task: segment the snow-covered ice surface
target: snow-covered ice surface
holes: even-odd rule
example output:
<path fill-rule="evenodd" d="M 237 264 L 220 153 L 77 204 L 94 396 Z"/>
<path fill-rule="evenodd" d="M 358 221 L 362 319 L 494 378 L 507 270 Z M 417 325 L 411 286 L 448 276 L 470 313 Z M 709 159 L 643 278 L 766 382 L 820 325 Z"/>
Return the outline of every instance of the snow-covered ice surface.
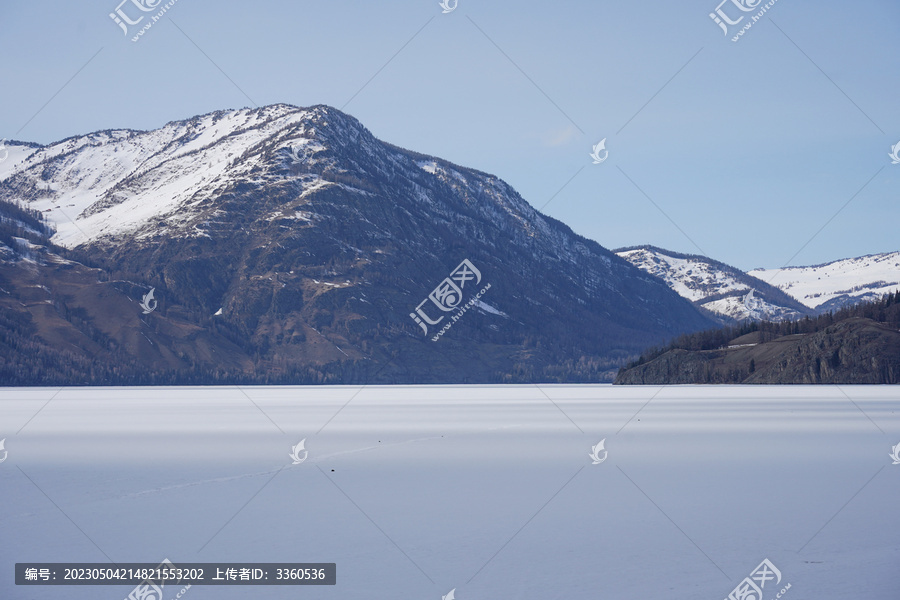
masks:
<path fill-rule="evenodd" d="M 440 598 L 454 588 L 457 600 L 509 598 L 563 599 L 632 598 L 667 600 L 723 599 L 766 557 L 782 571 L 781 584 L 765 586 L 763 600 L 771 600 L 789 582 L 786 600 L 896 600 L 900 586 L 900 465 L 892 465 L 890 448 L 900 442 L 900 388 L 887 386 L 610 387 L 598 386 L 486 386 L 163 388 L 7 388 L 0 391 L 0 436 L 9 454 L 0 471 L 0 599 L 123 600 L 132 586 L 26 587 L 13 585 L 14 562 L 245 562 L 336 562 L 337 586 L 278 587 L 192 586 L 183 599 L 366 598 Z M 305 437 L 309 459 L 292 466 L 291 448 Z M 588 453 L 603 438 L 609 458 L 594 466 Z M 180 588 L 166 588 L 169 600 Z"/>

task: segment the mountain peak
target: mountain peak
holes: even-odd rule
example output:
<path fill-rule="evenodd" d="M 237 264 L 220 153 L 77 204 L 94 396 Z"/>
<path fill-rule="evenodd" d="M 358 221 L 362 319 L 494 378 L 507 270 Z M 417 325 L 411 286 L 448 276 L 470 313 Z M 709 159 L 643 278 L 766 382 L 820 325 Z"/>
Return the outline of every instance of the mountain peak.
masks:
<path fill-rule="evenodd" d="M 335 109 L 322 105 L 302 109 L 285 103 L 263 107 L 217 111 L 183 120 L 170 122 L 155 131 L 107 130 L 70 138 L 42 147 L 17 147 L 3 168 L 0 196 L 28 203 L 32 208 L 42 211 L 58 231 L 54 242 L 70 247 L 135 232 L 158 220 L 168 220 L 171 215 L 186 216 L 191 210 L 258 168 L 276 150 L 283 149 L 301 157 L 303 148 L 321 150 L 327 145 L 339 146 L 361 136 L 372 137 L 359 122 Z"/>

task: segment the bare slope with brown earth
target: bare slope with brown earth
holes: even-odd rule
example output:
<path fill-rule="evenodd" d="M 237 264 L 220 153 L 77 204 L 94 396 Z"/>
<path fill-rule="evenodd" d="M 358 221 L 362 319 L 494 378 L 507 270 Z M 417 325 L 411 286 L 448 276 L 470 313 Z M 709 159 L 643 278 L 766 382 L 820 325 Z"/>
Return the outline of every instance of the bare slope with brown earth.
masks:
<path fill-rule="evenodd" d="M 727 347 L 713 350 L 697 350 L 673 349 L 647 362 L 622 371 L 614 382 L 618 384 L 701 384 L 709 383 L 732 384 L 736 383 L 777 384 L 900 384 L 900 332 L 885 324 L 866 318 L 855 317 L 841 321 L 818 332 L 786 335 L 761 343 L 759 331 L 732 340 Z"/>

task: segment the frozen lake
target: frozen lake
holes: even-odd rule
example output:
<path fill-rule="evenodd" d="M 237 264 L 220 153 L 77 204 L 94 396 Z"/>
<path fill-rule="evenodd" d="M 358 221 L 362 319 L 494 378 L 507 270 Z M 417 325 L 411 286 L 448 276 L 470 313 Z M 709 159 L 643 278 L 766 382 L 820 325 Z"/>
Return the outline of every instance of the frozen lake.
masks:
<path fill-rule="evenodd" d="M 722 600 L 766 558 L 781 572 L 781 581 L 767 581 L 762 599 L 771 600 L 789 583 L 786 600 L 897 600 L 900 588 L 900 469 L 889 456 L 900 440 L 900 388 L 887 386 L 795 387 L 501 386 L 110 388 L 0 388 L 0 433 L 9 456 L 0 466 L 0 599 L 122 600 L 134 586 L 24 587 L 12 583 L 15 562 L 305 562 L 336 562 L 338 585 L 304 588 L 193 586 L 182 599 L 439 599 L 454 588 L 456 600 L 511 598 L 555 599 L 638 598 L 650 600 Z M 305 438 L 306 461 L 292 465 L 291 448 Z M 601 439 L 606 442 L 596 465 L 589 455 Z M 166 588 L 168 600 L 180 590 Z"/>

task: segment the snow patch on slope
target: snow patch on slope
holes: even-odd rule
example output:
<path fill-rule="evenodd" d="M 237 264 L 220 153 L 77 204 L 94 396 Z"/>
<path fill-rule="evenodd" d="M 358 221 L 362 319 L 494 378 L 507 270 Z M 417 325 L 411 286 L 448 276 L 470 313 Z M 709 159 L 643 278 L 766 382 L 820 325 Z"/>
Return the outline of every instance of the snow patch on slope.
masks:
<path fill-rule="evenodd" d="M 0 139 L 2 146 L 0 149 L 0 182 L 11 175 L 19 169 L 21 164 L 30 156 L 36 152 L 39 148 L 15 142 L 11 142 Z"/>
<path fill-rule="evenodd" d="M 436 174 L 439 167 L 435 161 L 417 161 L 416 163 L 418 167 L 427 172 L 431 174 Z"/>
<path fill-rule="evenodd" d="M 701 303 L 701 306 L 715 313 L 724 315 L 740 321 L 748 319 L 757 320 L 771 319 L 775 316 L 784 312 L 784 307 L 776 305 L 756 296 L 754 289 L 750 289 L 745 295 L 731 296 Z"/>

